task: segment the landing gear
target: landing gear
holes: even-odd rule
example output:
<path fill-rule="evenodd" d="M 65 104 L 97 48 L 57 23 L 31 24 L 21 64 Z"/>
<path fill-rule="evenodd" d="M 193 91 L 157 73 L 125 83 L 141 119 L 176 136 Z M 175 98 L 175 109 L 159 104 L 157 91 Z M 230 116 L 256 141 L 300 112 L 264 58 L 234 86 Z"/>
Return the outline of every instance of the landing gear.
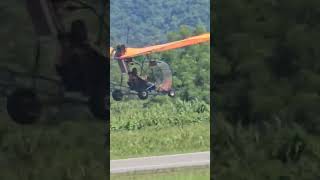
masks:
<path fill-rule="evenodd" d="M 147 99 L 148 97 L 148 92 L 146 91 L 139 91 L 138 93 L 138 97 L 143 100 Z"/>
<path fill-rule="evenodd" d="M 168 92 L 168 96 L 171 97 L 175 97 L 175 91 L 174 90 L 171 90 Z"/>
<path fill-rule="evenodd" d="M 22 88 L 16 90 L 7 97 L 7 111 L 10 116 L 13 120 L 14 121 L 19 124 L 31 124 L 35 122 L 40 118 L 42 109 L 41 103 L 38 97 L 32 89 L 26 89 Z"/>
<path fill-rule="evenodd" d="M 123 94 L 121 90 L 115 90 L 112 92 L 112 96 L 115 101 L 121 101 L 123 97 Z"/>

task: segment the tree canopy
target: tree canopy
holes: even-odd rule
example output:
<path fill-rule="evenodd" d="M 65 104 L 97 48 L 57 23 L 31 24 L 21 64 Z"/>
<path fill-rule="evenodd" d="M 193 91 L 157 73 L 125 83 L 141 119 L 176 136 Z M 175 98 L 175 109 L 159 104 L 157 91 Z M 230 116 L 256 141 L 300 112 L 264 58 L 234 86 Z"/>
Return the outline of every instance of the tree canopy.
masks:
<path fill-rule="evenodd" d="M 123 44 L 127 44 L 131 46 L 145 46 L 151 44 L 157 44 L 166 41 L 166 34 L 173 31 L 179 31 L 181 25 L 185 25 L 194 28 L 199 25 L 204 26 L 209 32 L 210 28 L 210 17 L 209 0 L 160 0 L 156 1 L 134 0 L 124 0 L 120 1 L 110 1 L 110 21 L 111 45 Z M 128 44 L 127 41 L 127 36 L 128 38 Z"/>

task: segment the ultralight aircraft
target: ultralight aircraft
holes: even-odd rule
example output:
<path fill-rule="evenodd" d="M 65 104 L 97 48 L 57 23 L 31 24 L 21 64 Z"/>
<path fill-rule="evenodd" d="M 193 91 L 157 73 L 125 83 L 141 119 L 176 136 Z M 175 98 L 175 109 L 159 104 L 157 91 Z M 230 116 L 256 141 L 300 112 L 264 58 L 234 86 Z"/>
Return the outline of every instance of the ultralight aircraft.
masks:
<path fill-rule="evenodd" d="M 114 100 L 118 101 L 122 100 L 123 96 L 126 94 L 137 94 L 140 99 L 147 99 L 149 94 L 150 93 L 157 94 L 166 94 L 171 97 L 175 97 L 175 92 L 173 88 L 172 72 L 170 66 L 166 62 L 150 58 L 149 54 L 153 53 L 162 52 L 193 45 L 210 41 L 210 33 L 207 33 L 191 37 L 181 40 L 167 43 L 159 45 L 155 45 L 141 48 L 127 48 L 123 45 L 120 45 L 115 48 L 110 47 L 110 52 L 111 60 L 115 60 L 118 62 L 121 72 L 121 79 L 120 84 L 114 83 L 113 84 L 115 87 L 112 92 L 112 96 Z M 133 75 L 138 76 L 134 82 L 130 82 L 130 76 L 132 76 L 132 72 L 129 67 L 134 65 L 138 65 L 140 68 L 140 75 Z M 128 86 L 124 85 L 123 80 L 123 75 L 128 75 L 129 79 Z M 135 61 L 134 58 L 138 57 L 143 56 L 145 57 L 142 62 L 140 61 Z M 124 89 L 129 89 L 129 91 L 125 91 Z M 149 70 L 149 74 L 145 72 Z M 145 76 L 144 79 L 140 77 Z"/>

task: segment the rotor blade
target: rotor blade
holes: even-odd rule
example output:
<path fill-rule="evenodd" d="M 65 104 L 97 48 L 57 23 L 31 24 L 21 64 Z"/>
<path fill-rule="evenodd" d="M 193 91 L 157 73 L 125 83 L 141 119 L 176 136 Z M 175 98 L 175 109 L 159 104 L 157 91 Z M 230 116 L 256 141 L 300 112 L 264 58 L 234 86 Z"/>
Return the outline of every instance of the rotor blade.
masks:
<path fill-rule="evenodd" d="M 183 40 L 177 41 L 172 42 L 164 44 L 151 46 L 142 48 L 128 48 L 127 47 L 126 52 L 122 57 L 121 55 L 120 59 L 130 58 L 134 57 L 148 54 L 157 52 L 161 52 L 170 50 L 184 47 L 193 45 L 210 41 L 210 33 L 205 33 L 207 34 L 204 34 L 187 38 Z M 111 54 L 111 50 L 110 48 L 110 52 Z"/>

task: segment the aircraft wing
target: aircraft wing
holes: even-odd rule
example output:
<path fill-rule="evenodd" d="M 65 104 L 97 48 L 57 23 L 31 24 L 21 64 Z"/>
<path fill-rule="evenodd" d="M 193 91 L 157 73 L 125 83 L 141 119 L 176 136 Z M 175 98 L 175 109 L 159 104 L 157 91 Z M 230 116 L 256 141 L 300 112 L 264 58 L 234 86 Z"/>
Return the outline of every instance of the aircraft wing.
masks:
<path fill-rule="evenodd" d="M 130 58 L 138 56 L 145 55 L 152 53 L 165 51 L 175 49 L 193 45 L 196 44 L 197 44 L 210 41 L 210 33 L 200 35 L 191 37 L 181 40 L 168 43 L 159 45 L 150 46 L 142 48 L 126 48 L 126 53 L 119 58 L 121 59 Z M 112 52 L 112 48 L 110 48 L 110 53 Z"/>

